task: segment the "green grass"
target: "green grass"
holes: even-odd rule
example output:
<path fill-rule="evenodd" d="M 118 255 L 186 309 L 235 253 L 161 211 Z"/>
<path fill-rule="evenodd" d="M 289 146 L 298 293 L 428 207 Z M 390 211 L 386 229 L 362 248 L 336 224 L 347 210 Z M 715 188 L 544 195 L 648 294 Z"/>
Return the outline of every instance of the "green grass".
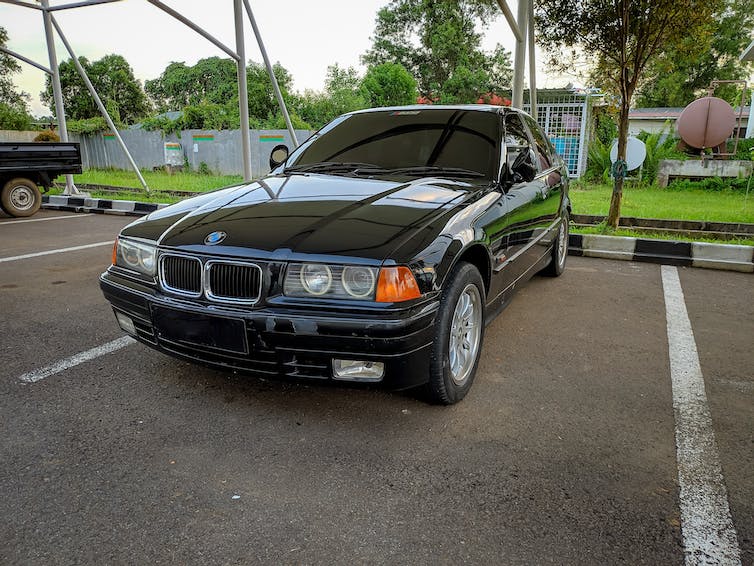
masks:
<path fill-rule="evenodd" d="M 635 186 L 628 184 L 624 187 L 621 211 L 621 216 L 626 217 L 727 222 L 754 223 L 754 185 L 747 199 L 745 192 L 728 190 L 712 191 L 690 188 L 674 189 L 672 184 L 666 190 L 655 187 Z M 612 186 L 587 184 L 573 182 L 570 191 L 574 214 L 606 216 L 608 212 L 612 190 Z"/>
<path fill-rule="evenodd" d="M 202 192 L 242 182 L 243 177 L 239 175 L 202 175 L 195 173 L 177 173 L 169 176 L 166 172 L 141 171 L 150 189 L 166 191 L 191 191 Z M 98 184 L 141 189 L 141 184 L 133 171 L 108 170 L 100 170 L 90 169 L 79 175 L 74 175 L 74 182 L 84 184 Z"/>
<path fill-rule="evenodd" d="M 656 239 L 678 241 L 705 242 L 723 244 L 743 245 L 754 246 L 754 239 L 739 239 L 723 240 L 701 236 L 697 236 L 691 237 L 670 232 L 666 233 L 649 233 L 642 231 L 635 231 L 628 228 L 621 228 L 614 230 L 607 228 L 603 225 L 598 226 L 580 227 L 571 226 L 570 232 L 576 234 L 592 234 L 612 236 L 631 237 L 645 239 Z"/>

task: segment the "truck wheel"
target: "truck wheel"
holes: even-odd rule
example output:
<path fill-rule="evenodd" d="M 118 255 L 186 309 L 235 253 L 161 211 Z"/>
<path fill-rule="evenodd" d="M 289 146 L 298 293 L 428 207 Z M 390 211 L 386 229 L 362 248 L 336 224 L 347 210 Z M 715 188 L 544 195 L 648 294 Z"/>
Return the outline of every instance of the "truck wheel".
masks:
<path fill-rule="evenodd" d="M 42 200 L 41 192 L 35 183 L 28 179 L 22 178 L 13 178 L 4 185 L 0 199 L 4 211 L 14 217 L 22 217 L 31 216 L 39 210 Z"/>

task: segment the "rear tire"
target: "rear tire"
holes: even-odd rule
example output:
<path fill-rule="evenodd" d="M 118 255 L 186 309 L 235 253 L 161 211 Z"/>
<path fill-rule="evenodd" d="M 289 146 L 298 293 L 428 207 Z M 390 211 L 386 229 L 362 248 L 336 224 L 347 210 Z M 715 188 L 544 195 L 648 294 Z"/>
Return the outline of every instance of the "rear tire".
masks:
<path fill-rule="evenodd" d="M 448 405 L 456 403 L 464 398 L 473 383 L 481 351 L 484 333 L 485 288 L 480 274 L 476 267 L 468 263 L 460 262 L 448 277 L 449 282 L 443 292 L 438 313 L 430 363 L 429 395 L 433 402 Z"/>
<path fill-rule="evenodd" d="M 15 217 L 25 217 L 30 216 L 37 212 L 41 206 L 42 200 L 41 192 L 35 183 L 28 179 L 24 178 L 14 178 L 7 182 L 4 186 L 0 195 L 0 202 L 4 211 L 8 214 Z"/>
<path fill-rule="evenodd" d="M 540 272 L 544 275 L 552 277 L 557 277 L 561 275 L 565 268 L 568 253 L 569 237 L 569 216 L 567 212 L 564 212 L 552 250 L 551 262 Z"/>

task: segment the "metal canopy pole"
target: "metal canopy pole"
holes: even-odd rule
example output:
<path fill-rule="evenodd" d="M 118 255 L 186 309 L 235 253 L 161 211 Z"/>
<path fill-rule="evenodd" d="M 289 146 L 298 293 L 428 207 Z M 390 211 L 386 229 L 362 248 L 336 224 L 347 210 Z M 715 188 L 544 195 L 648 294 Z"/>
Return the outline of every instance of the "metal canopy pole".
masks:
<path fill-rule="evenodd" d="M 35 9 L 41 11 L 45 9 L 40 6 L 17 0 L 0 0 L 0 3 L 5 3 L 18 6 Z"/>
<path fill-rule="evenodd" d="M 54 6 L 50 7 L 49 11 L 53 12 L 55 11 L 88 6 L 110 3 L 122 1 L 120 0 L 86 0 L 84 1 L 62 5 Z"/>
<path fill-rule="evenodd" d="M 537 97 L 536 74 L 535 40 L 534 33 L 534 0 L 529 0 L 528 21 L 528 48 L 530 91 L 530 113 L 537 121 Z"/>
<path fill-rule="evenodd" d="M 243 23 L 243 18 L 241 0 L 234 0 L 234 12 L 236 51 L 239 57 L 237 63 L 237 71 L 239 102 L 240 130 L 242 145 L 242 158 L 244 174 L 244 181 L 250 181 L 252 178 L 250 146 L 248 95 L 247 75 Z"/>
<path fill-rule="evenodd" d="M 287 128 L 291 137 L 294 147 L 298 147 L 298 142 L 290 117 L 271 64 L 250 6 L 249 0 L 243 0 L 245 8 L 254 32 L 260 50 L 272 84 L 275 95 L 286 123 Z"/>
<path fill-rule="evenodd" d="M 506 0 L 496 0 L 503 13 L 517 41 L 523 41 L 523 36 L 513 15 L 508 5 Z"/>
<path fill-rule="evenodd" d="M 139 180 L 148 195 L 150 191 L 149 188 L 139 169 L 105 107 L 90 80 L 88 76 L 62 31 L 59 25 L 53 16 L 47 14 L 70 55 L 72 61 L 109 127 L 113 133 L 127 157 Z"/>
<path fill-rule="evenodd" d="M 48 10 L 49 6 L 49 0 L 41 0 L 41 4 L 43 12 L 43 20 L 51 74 L 55 111 L 58 122 L 58 129 L 60 138 L 62 142 L 68 142 L 68 136 L 66 120 L 59 73 L 59 68 L 55 48 L 52 26 L 52 16 Z M 63 194 L 65 195 L 80 194 L 75 185 L 71 173 L 65 176 L 66 182 L 66 187 Z"/>
<path fill-rule="evenodd" d="M 226 46 L 220 41 L 193 22 L 168 6 L 157 0 L 146 0 L 155 6 L 173 17 L 204 37 L 223 51 L 236 61 L 240 60 L 238 54 Z"/>
<path fill-rule="evenodd" d="M 49 75 L 53 74 L 51 70 L 46 67 L 11 50 L 0 46 L 0 52 L 3 52 L 28 64 L 44 72 Z"/>
<path fill-rule="evenodd" d="M 517 17 L 518 25 L 521 32 L 521 37 L 517 39 L 514 60 L 514 71 L 512 101 L 512 106 L 518 108 L 522 108 L 523 104 L 524 69 L 526 52 L 527 22 L 529 17 L 528 0 L 519 0 L 518 4 Z"/>

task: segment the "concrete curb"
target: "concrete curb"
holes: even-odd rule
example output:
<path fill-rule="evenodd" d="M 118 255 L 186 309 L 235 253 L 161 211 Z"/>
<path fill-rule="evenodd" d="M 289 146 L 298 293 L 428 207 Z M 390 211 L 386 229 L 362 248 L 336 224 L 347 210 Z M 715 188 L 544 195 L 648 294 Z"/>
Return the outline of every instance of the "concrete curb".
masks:
<path fill-rule="evenodd" d="M 672 241 L 584 234 L 570 234 L 569 255 L 634 261 L 745 272 L 754 273 L 754 247 L 726 244 Z M 162 204 L 56 195 L 44 195 L 42 208 L 78 212 L 138 216 L 144 215 L 170 205 Z"/>
<path fill-rule="evenodd" d="M 102 199 L 72 196 L 54 195 L 43 195 L 42 208 L 47 209 L 68 211 L 133 216 L 141 216 L 170 205 L 162 203 L 147 203 L 132 201 Z"/>
<path fill-rule="evenodd" d="M 695 242 L 688 242 L 583 234 L 571 234 L 569 242 L 569 254 L 581 256 L 647 262 L 671 265 L 716 269 L 754 273 L 754 247 L 738 245 Z"/>

